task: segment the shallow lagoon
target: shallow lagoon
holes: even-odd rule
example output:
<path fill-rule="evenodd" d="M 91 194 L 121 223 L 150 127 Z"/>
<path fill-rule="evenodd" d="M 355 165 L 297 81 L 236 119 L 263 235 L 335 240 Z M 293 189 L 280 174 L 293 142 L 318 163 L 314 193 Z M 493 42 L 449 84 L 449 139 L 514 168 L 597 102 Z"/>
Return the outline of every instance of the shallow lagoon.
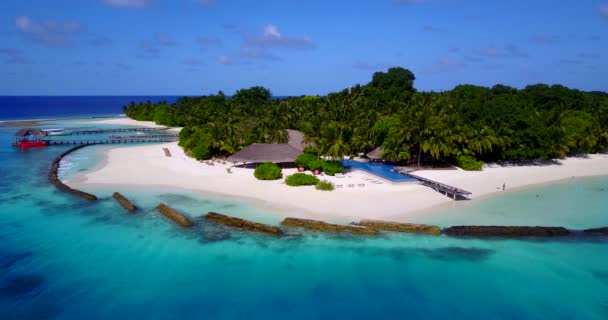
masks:
<path fill-rule="evenodd" d="M 171 190 L 122 190 L 142 207 L 142 214 L 128 215 L 108 197 L 113 190 L 96 190 L 105 199 L 93 204 L 61 193 L 47 183 L 47 171 L 52 158 L 67 148 L 57 147 L 23 152 L 9 147 L 14 128 L 0 128 L 0 154 L 4 160 L 0 175 L 0 309 L 3 319 L 139 319 L 199 319 L 272 318 L 311 319 L 425 318 L 430 319 L 462 318 L 477 319 L 608 319 L 608 239 L 540 241 L 456 239 L 447 237 L 388 234 L 378 238 L 301 234 L 279 239 L 236 232 L 227 233 L 205 225 L 186 231 L 174 226 L 152 209 L 162 200 L 196 219 L 207 211 L 217 211 L 271 223 L 278 222 L 283 214 L 257 208 L 245 202 L 203 196 Z M 608 184 L 607 178 L 592 178 L 508 193 L 502 196 L 441 209 L 438 213 L 417 217 L 419 221 L 446 225 L 477 222 L 481 224 L 493 223 L 559 225 L 575 228 L 603 226 L 608 224 L 606 208 L 608 197 L 600 190 Z M 100 148 L 84 148 L 69 175 L 97 165 Z"/>

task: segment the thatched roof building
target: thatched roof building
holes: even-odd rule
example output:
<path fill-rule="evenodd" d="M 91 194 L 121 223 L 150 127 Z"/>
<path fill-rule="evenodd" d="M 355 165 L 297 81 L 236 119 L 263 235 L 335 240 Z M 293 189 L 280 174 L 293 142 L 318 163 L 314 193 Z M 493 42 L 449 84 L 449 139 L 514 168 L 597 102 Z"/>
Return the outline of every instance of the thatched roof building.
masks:
<path fill-rule="evenodd" d="M 378 147 L 366 154 L 367 158 L 368 158 L 373 161 L 379 161 L 383 159 L 382 157 L 383 151 L 382 147 Z"/>
<path fill-rule="evenodd" d="M 298 150 L 303 151 L 308 144 L 304 143 L 305 137 L 304 133 L 300 131 L 291 129 L 287 129 L 286 131 L 287 131 L 289 139 L 288 144 Z"/>
<path fill-rule="evenodd" d="M 39 138 L 47 136 L 46 135 L 46 133 L 39 129 L 27 128 L 26 128 L 19 130 L 15 135 L 15 137 L 22 138 L 26 137 L 31 136 Z"/>
<path fill-rule="evenodd" d="M 255 143 L 228 157 L 227 161 L 235 163 L 262 163 L 266 162 L 281 163 L 292 163 L 303 152 L 295 148 L 289 144 L 261 144 Z"/>

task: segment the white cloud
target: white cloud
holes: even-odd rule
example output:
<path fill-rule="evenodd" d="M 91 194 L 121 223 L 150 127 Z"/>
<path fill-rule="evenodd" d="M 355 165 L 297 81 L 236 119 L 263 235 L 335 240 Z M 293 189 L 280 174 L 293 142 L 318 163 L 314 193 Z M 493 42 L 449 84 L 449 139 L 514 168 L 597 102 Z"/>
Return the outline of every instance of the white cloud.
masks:
<path fill-rule="evenodd" d="M 265 25 L 263 35 L 264 33 L 264 37 L 277 38 L 281 38 L 281 35 L 278 29 L 275 25 L 270 24 L 266 26 Z"/>
<path fill-rule="evenodd" d="M 273 24 L 268 24 L 256 33 L 252 34 L 232 25 L 225 27 L 229 30 L 235 30 L 242 36 L 243 40 L 239 54 L 225 55 L 218 56 L 218 63 L 226 65 L 242 65 L 251 64 L 257 61 L 281 61 L 281 58 L 275 54 L 274 50 L 279 49 L 306 50 L 314 49 L 315 45 L 309 37 L 295 37 L 287 36 L 281 32 L 277 26 Z M 222 43 L 216 38 L 199 38 L 198 41 L 204 49 L 212 45 L 219 45 Z"/>
<path fill-rule="evenodd" d="M 144 8 L 150 5 L 153 1 L 154 0 L 101 0 L 102 2 L 106 4 L 114 7 L 131 8 Z"/>
<path fill-rule="evenodd" d="M 264 48 L 280 48 L 303 49 L 310 49 L 314 48 L 314 42 L 308 37 L 292 37 L 284 36 L 276 25 L 269 24 L 264 27 L 261 35 L 257 36 L 250 36 L 246 37 L 246 43 L 250 46 L 254 46 Z"/>
<path fill-rule="evenodd" d="M 218 57 L 218 61 L 220 64 L 227 65 L 233 65 L 240 64 L 240 60 L 239 62 L 238 60 L 225 55 L 221 55 Z"/>
<path fill-rule="evenodd" d="M 73 41 L 72 36 L 79 32 L 81 28 L 80 24 L 76 22 L 62 22 L 54 20 L 36 21 L 27 16 L 20 16 L 15 19 L 15 26 L 20 33 L 33 41 L 46 46 L 53 47 L 63 47 L 72 45 Z"/>

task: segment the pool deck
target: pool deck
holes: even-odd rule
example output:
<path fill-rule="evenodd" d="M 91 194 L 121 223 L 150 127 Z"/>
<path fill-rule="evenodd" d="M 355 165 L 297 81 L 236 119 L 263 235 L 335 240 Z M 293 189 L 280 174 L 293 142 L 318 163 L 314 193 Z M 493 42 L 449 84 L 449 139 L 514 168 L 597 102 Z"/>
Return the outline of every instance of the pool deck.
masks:
<path fill-rule="evenodd" d="M 402 180 L 392 179 L 391 177 L 382 175 L 384 172 L 371 169 L 370 164 L 364 165 L 355 165 L 354 167 L 352 162 L 345 162 L 345 167 L 351 170 L 359 170 L 375 176 L 391 183 L 419 183 L 433 189 L 437 192 L 441 193 L 450 198 L 456 200 L 468 200 L 472 192 L 436 181 L 419 176 L 412 173 L 415 170 L 408 170 L 404 168 L 395 166 L 390 166 L 391 174 L 397 174 L 411 179 Z M 386 165 L 384 164 L 372 164 L 376 167 Z"/>

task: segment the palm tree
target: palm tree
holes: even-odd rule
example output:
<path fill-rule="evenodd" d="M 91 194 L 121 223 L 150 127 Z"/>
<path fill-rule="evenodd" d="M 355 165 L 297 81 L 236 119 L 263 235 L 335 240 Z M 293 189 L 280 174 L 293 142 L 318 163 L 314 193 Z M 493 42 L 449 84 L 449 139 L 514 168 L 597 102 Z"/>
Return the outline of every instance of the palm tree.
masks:
<path fill-rule="evenodd" d="M 493 130 L 486 126 L 481 126 L 471 130 L 473 131 L 471 133 L 467 140 L 467 148 L 471 151 L 480 156 L 487 152 L 492 152 L 494 144 L 497 144 L 498 140 L 495 135 Z"/>
<path fill-rule="evenodd" d="M 344 156 L 349 154 L 349 150 L 348 145 L 341 139 L 343 138 L 338 138 L 333 144 L 329 145 L 329 146 L 326 153 L 325 154 L 334 160 L 342 159 L 343 157 Z"/>
<path fill-rule="evenodd" d="M 405 145 L 405 139 L 402 135 L 398 134 L 389 134 L 384 142 L 382 146 L 382 152 L 381 156 L 383 159 L 396 162 L 397 161 L 406 160 L 410 158 L 409 146 Z"/>

